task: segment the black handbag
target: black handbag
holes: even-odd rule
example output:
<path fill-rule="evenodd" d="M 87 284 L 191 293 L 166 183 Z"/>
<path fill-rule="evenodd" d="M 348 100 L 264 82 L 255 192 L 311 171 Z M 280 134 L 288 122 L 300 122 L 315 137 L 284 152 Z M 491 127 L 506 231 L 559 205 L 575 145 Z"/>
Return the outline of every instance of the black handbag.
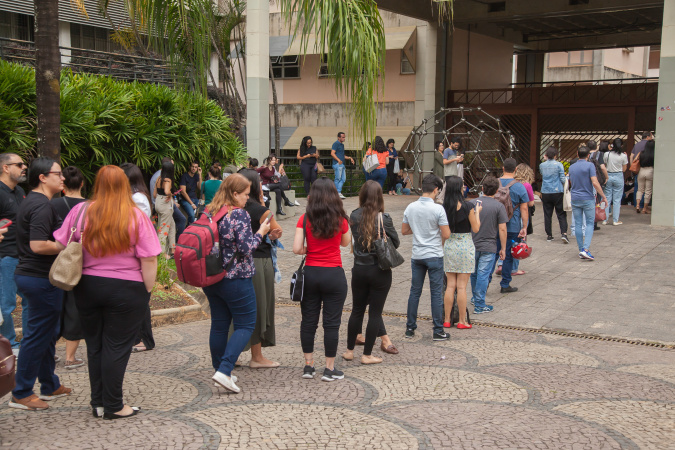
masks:
<path fill-rule="evenodd" d="M 305 257 L 303 257 L 302 261 L 299 267 L 293 274 L 291 278 L 290 287 L 290 296 L 292 300 L 298 302 L 302 302 L 303 298 L 304 288 L 304 273 Z M 303 219 L 303 245 L 304 245 L 306 230 L 306 215 Z"/>
<path fill-rule="evenodd" d="M 404 263 L 404 259 L 396 249 L 392 241 L 387 238 L 386 231 L 383 238 L 379 230 L 383 230 L 382 213 L 378 213 L 378 239 L 374 241 L 374 244 L 378 261 L 378 267 L 382 270 L 389 270 L 399 266 Z"/>
<path fill-rule="evenodd" d="M 4 396 L 13 390 L 15 386 L 15 370 L 16 358 L 13 353 L 9 340 L 0 335 L 0 398 Z"/>
<path fill-rule="evenodd" d="M 459 323 L 459 314 L 457 301 L 455 293 L 455 298 L 453 304 L 451 312 L 450 325 L 451 327 Z M 466 312 L 467 324 L 471 326 L 471 322 L 468 307 L 467 307 Z"/>
<path fill-rule="evenodd" d="M 278 181 L 284 191 L 289 190 L 290 190 L 291 187 L 289 178 L 285 175 L 282 175 L 279 179 L 279 181 Z"/>

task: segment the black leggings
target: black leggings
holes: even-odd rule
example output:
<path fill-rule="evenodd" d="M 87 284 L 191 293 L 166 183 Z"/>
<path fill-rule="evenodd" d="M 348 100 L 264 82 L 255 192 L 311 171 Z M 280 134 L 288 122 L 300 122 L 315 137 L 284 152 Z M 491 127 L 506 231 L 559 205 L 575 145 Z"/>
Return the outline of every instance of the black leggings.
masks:
<path fill-rule="evenodd" d="M 376 265 L 369 266 L 357 265 L 352 270 L 352 283 L 353 309 L 348 324 L 348 335 L 347 346 L 348 350 L 354 350 L 356 338 L 361 331 L 365 310 L 368 305 L 368 322 L 366 328 L 364 355 L 371 355 L 376 338 L 386 334 L 382 317 L 382 312 L 387 296 L 392 284 L 392 270 L 383 271 Z"/>
<path fill-rule="evenodd" d="M 555 208 L 560 228 L 561 234 L 566 234 L 568 229 L 567 220 L 567 214 L 564 210 L 563 203 L 563 193 L 545 193 L 541 196 L 544 213 L 544 225 L 547 236 L 552 236 L 552 216 Z"/>
<path fill-rule="evenodd" d="M 139 330 L 148 310 L 150 295 L 147 291 L 143 282 L 131 281 L 102 277 L 83 275 L 80 282 L 75 288 L 76 303 L 79 311 L 83 335 L 87 345 L 88 366 L 91 390 L 91 406 L 96 407 L 103 406 L 105 412 L 114 413 L 123 409 L 123 381 L 132 346 L 136 343 Z"/>
<path fill-rule="evenodd" d="M 286 197 L 283 189 L 279 183 L 271 183 L 266 185 L 270 192 L 275 192 L 277 211 L 278 212 L 282 210 L 283 201 L 288 201 L 287 197 Z"/>
<path fill-rule="evenodd" d="M 138 334 L 136 340 L 136 344 L 142 343 L 147 350 L 151 350 L 155 348 L 155 344 L 154 337 L 152 329 L 151 314 L 150 307 L 148 306 Z"/>
<path fill-rule="evenodd" d="M 301 344 L 303 353 L 313 353 L 315 336 L 323 304 L 323 320 L 325 357 L 336 357 L 339 338 L 339 329 L 341 324 L 342 312 L 348 290 L 345 274 L 342 267 L 326 267 L 306 266 L 304 273 L 304 293 L 301 308 L 302 317 L 300 331 Z"/>
<path fill-rule="evenodd" d="M 300 166 L 301 172 L 304 180 L 304 184 L 305 194 L 309 196 L 311 185 L 317 178 L 317 173 L 314 169 L 315 163 L 310 164 L 303 161 Z"/>
<path fill-rule="evenodd" d="M 395 162 L 389 162 L 391 163 L 386 166 L 387 170 L 388 180 L 388 191 L 395 191 L 397 182 L 396 184 L 397 175 L 394 171 L 394 166 Z"/>

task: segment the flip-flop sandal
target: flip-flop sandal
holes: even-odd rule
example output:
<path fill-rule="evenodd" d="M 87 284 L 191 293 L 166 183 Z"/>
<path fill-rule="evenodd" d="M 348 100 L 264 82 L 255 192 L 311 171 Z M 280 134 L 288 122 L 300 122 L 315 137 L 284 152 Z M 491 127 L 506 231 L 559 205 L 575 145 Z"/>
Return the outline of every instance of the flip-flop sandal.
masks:
<path fill-rule="evenodd" d="M 523 270 L 520 270 L 512 274 L 512 276 L 523 275 L 527 273 L 527 272 Z"/>
<path fill-rule="evenodd" d="M 132 353 L 142 352 L 147 351 L 147 348 L 145 346 L 139 347 L 140 346 L 135 346 L 133 347 L 132 348 Z"/>

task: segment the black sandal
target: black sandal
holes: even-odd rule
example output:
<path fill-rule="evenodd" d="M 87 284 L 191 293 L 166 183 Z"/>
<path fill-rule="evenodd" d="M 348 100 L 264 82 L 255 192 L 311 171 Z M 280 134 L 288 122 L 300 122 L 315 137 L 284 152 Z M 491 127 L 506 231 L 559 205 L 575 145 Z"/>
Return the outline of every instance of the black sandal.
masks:
<path fill-rule="evenodd" d="M 136 415 L 141 411 L 141 407 L 131 407 L 132 409 L 132 413 L 128 415 L 119 415 L 115 413 L 104 413 L 103 415 L 103 419 L 106 420 L 112 420 L 126 418 L 131 417 Z"/>

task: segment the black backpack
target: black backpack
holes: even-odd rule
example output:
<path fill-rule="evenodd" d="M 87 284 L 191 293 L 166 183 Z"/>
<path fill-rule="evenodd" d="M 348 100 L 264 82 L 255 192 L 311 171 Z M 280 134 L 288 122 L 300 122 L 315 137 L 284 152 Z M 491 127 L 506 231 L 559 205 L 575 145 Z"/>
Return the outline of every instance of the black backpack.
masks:
<path fill-rule="evenodd" d="M 607 181 L 607 179 L 604 173 L 601 168 L 601 166 L 604 162 L 601 151 L 597 151 L 591 156 L 590 161 L 594 164 L 596 171 L 596 176 L 598 181 L 601 186 L 604 186 Z"/>

